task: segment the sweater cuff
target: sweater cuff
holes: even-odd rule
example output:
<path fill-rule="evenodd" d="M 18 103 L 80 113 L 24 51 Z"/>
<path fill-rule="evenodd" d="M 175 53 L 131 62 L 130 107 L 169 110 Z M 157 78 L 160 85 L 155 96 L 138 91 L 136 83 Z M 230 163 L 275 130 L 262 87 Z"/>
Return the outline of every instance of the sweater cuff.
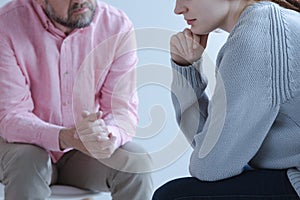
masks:
<path fill-rule="evenodd" d="M 193 89 L 204 91 L 207 85 L 207 79 L 204 74 L 202 68 L 203 59 L 202 56 L 199 60 L 188 66 L 182 66 L 178 65 L 172 60 L 171 59 L 171 63 L 173 74 L 173 84 L 175 84 L 182 87 L 186 87 L 188 83 L 188 85 L 192 86 Z"/>
<path fill-rule="evenodd" d="M 299 197 L 300 197 L 300 171 L 296 168 L 291 168 L 287 170 L 287 175 L 291 184 Z"/>

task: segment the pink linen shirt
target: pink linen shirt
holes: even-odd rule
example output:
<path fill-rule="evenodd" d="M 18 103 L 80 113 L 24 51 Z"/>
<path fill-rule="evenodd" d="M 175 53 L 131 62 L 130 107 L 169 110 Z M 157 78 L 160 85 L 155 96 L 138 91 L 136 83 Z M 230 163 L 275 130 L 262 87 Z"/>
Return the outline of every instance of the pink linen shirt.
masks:
<path fill-rule="evenodd" d="M 63 154 L 59 146 L 59 131 L 63 128 L 73 128 L 81 118 L 81 112 L 86 109 L 90 112 L 103 111 L 103 118 L 110 132 L 117 137 L 116 145 L 120 146 L 131 140 L 137 124 L 137 97 L 135 87 L 135 68 L 137 61 L 135 41 L 133 31 L 133 25 L 123 12 L 104 3 L 97 1 L 97 8 L 95 16 L 90 26 L 74 30 L 68 35 L 56 28 L 46 15 L 41 7 L 33 0 L 15 0 L 0 9 L 0 134 L 6 141 L 11 142 L 35 144 L 49 151 L 55 163 Z"/>

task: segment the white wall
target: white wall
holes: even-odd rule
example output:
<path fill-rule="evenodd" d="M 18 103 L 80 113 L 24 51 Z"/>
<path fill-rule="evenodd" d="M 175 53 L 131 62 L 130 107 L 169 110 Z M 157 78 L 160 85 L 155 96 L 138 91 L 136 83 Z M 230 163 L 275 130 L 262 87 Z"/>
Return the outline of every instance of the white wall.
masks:
<path fill-rule="evenodd" d="M 151 50 L 138 49 L 140 62 L 137 69 L 143 69 L 144 65 L 148 68 L 153 68 L 152 73 L 143 73 L 144 70 L 138 70 L 140 79 L 148 79 L 145 77 L 152 76 L 152 80 L 158 80 L 159 84 L 148 82 L 147 87 L 143 87 L 138 90 L 140 97 L 140 125 L 143 126 L 146 124 L 153 127 L 159 126 L 159 123 L 155 121 L 155 115 L 152 122 L 149 116 L 151 108 L 159 106 L 166 112 L 164 117 L 158 113 L 156 117 L 160 115 L 160 120 L 166 123 L 159 132 L 152 133 L 152 137 L 149 137 L 145 140 L 135 140 L 144 145 L 150 152 L 159 149 L 167 148 L 171 140 L 174 139 L 178 129 L 175 119 L 171 101 L 169 87 L 167 84 L 163 87 L 160 83 L 166 83 L 161 79 L 157 79 L 160 73 L 163 73 L 163 77 L 169 81 L 171 80 L 170 73 L 164 73 L 164 71 L 157 70 L 157 66 L 170 68 L 169 63 L 170 56 L 168 51 L 169 37 L 171 34 L 182 30 L 187 26 L 182 16 L 176 16 L 173 12 L 175 4 L 175 0 L 129 0 L 125 1 L 119 0 L 103 0 L 125 11 L 134 24 L 139 36 L 139 30 L 150 28 L 155 28 L 155 31 L 145 34 L 138 38 L 138 43 L 142 43 L 146 40 L 153 44 Z M 172 163 L 158 170 L 153 173 L 155 187 L 159 186 L 167 181 L 178 177 L 189 176 L 188 169 L 189 158 L 191 153 L 190 147 L 179 159 L 174 159 Z M 205 61 L 207 64 L 206 73 L 212 81 L 208 89 L 212 92 L 214 84 L 214 65 L 218 51 L 228 35 L 224 33 L 212 33 L 206 51 Z M 138 136 L 145 134 L 142 132 L 138 132 Z M 164 50 L 157 43 L 163 44 Z M 174 149 L 176 155 L 181 153 Z"/>
<path fill-rule="evenodd" d="M 2 6 L 6 3 L 10 1 L 9 0 L 1 0 L 0 2 L 0 6 Z"/>
<path fill-rule="evenodd" d="M 137 31 L 139 49 L 138 50 L 139 59 L 138 68 L 138 91 L 140 99 L 139 116 L 140 114 L 140 127 L 135 141 L 142 145 L 150 152 L 158 152 L 170 146 L 170 141 L 173 141 L 178 132 L 178 128 L 175 119 L 170 97 L 169 84 L 171 80 L 169 62 L 170 59 L 168 50 L 169 38 L 173 33 L 183 30 L 186 26 L 185 22 L 181 16 L 176 16 L 173 12 L 175 0 L 103 0 L 125 11 L 134 24 Z M 153 174 L 155 189 L 167 181 L 178 177 L 189 176 L 188 169 L 189 158 L 191 151 L 190 147 L 186 152 L 179 149 L 175 145 L 173 152 L 169 155 L 161 154 L 165 157 L 174 157 L 169 164 L 162 164 Z M 214 65 L 217 53 L 227 36 L 225 33 L 212 33 L 209 39 L 208 46 L 206 50 L 205 62 L 207 65 L 206 72 L 212 84 L 208 85 L 211 92 L 214 84 L 213 71 L 214 73 Z M 0 7 L 9 0 L 0 0 Z"/>

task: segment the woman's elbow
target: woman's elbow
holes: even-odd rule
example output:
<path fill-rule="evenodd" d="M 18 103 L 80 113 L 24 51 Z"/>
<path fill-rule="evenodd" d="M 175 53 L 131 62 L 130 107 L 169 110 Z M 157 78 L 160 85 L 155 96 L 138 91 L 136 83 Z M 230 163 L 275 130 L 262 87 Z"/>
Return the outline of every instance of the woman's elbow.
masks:
<path fill-rule="evenodd" d="M 232 177 L 242 173 L 243 169 L 241 166 L 241 168 L 232 166 L 229 164 L 224 163 L 222 164 L 215 161 L 205 160 L 207 159 L 199 160 L 197 161 L 199 162 L 191 162 L 189 167 L 190 173 L 192 176 L 202 181 L 216 181 Z"/>

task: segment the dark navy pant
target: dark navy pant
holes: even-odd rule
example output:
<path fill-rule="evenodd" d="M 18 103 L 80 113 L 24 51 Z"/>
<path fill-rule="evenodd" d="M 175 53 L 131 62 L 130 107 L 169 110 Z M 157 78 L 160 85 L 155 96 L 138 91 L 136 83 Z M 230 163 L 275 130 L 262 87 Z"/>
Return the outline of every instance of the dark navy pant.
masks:
<path fill-rule="evenodd" d="M 218 200 L 222 199 L 235 200 L 239 199 L 246 200 L 258 200 L 262 199 L 275 200 L 289 200 L 300 199 L 290 183 L 285 170 L 249 170 L 251 171 L 246 171 L 240 175 L 219 181 L 209 182 L 201 181 L 192 177 L 181 178 L 168 182 L 156 190 L 153 196 L 153 200 Z"/>

